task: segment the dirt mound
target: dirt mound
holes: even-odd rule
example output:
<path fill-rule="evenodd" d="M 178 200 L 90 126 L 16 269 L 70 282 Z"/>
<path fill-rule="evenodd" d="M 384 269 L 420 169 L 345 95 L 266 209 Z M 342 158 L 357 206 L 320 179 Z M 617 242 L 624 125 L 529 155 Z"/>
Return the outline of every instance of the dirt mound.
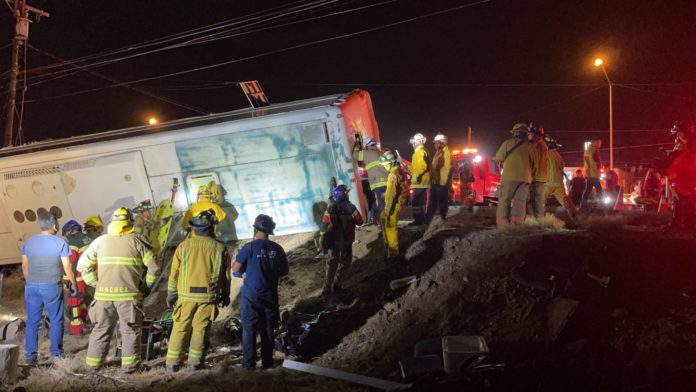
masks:
<path fill-rule="evenodd" d="M 618 390 L 653 383 L 665 383 L 679 378 L 692 364 L 696 349 L 696 315 L 694 309 L 696 265 L 692 260 L 696 245 L 693 236 L 638 228 L 623 229 L 612 220 L 599 230 L 555 232 L 528 227 L 509 232 L 494 230 L 471 232 L 461 227 L 443 227 L 417 242 L 407 252 L 409 263 L 416 264 L 430 258 L 438 258 L 434 266 L 421 274 L 404 295 L 386 304 L 359 329 L 346 336 L 337 347 L 330 350 L 315 362 L 319 365 L 378 376 L 397 378 L 398 360 L 412 356 L 415 342 L 426 338 L 447 335 L 482 335 L 487 339 L 495 361 L 508 363 L 508 382 L 519 390 L 599 389 Z M 526 265 L 537 274 L 529 277 L 543 285 L 553 275 L 558 281 L 549 292 L 532 289 L 511 279 L 511 271 Z M 559 299 L 550 300 L 553 295 L 561 295 L 579 306 L 565 328 L 558 331 L 554 319 Z M 609 276 L 609 286 L 604 289 L 598 281 Z M 588 271 L 597 279 L 588 278 Z"/>

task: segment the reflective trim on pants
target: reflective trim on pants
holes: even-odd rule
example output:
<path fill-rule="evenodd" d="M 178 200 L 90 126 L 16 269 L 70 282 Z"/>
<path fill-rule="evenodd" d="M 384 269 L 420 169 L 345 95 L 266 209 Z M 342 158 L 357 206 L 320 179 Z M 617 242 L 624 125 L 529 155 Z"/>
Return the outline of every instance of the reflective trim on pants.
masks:
<path fill-rule="evenodd" d="M 395 257 L 399 255 L 398 223 L 398 218 L 400 211 L 400 207 L 396 207 L 393 214 L 391 216 L 387 216 L 386 212 L 382 211 L 380 216 L 381 218 L 381 223 L 386 250 L 387 258 Z"/>
<path fill-rule="evenodd" d="M 172 316 L 173 321 L 172 332 L 170 337 L 166 360 L 166 365 L 178 365 L 185 350 L 185 342 L 190 341 L 188 355 L 188 365 L 199 365 L 202 360 L 205 343 L 205 338 L 212 322 L 218 316 L 218 310 L 215 304 L 187 301 L 180 298 L 175 305 Z"/>
<path fill-rule="evenodd" d="M 108 301 L 94 300 L 89 309 L 89 316 L 95 326 L 90 334 L 86 361 L 88 366 L 99 367 L 106 355 L 117 321 L 119 322 L 119 329 L 121 336 L 122 368 L 126 370 L 138 369 L 141 361 L 140 357 L 141 347 L 142 323 L 144 316 L 141 301 Z"/>

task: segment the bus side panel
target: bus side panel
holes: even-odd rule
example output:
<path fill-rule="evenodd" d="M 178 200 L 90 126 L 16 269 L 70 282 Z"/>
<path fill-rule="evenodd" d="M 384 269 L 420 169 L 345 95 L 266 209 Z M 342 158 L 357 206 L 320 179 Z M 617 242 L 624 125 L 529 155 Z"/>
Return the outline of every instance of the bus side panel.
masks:
<path fill-rule="evenodd" d="M 276 234 L 281 235 L 316 230 L 329 192 L 329 179 L 335 172 L 325 122 L 312 121 L 290 124 L 276 125 L 263 128 L 178 142 L 176 144 L 176 151 L 183 174 L 186 194 L 196 195 L 196 189 L 189 189 L 190 177 L 206 174 L 217 175 L 224 200 L 220 203 L 229 215 L 233 212 L 228 221 L 218 227 L 222 240 L 253 237 L 252 224 L 258 214 L 263 213 L 273 217 L 277 225 Z"/>

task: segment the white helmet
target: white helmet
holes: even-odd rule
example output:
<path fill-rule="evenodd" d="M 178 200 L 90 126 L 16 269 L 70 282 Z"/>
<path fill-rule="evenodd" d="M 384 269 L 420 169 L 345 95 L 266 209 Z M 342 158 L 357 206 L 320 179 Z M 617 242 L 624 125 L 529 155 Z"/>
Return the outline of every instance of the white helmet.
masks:
<path fill-rule="evenodd" d="M 447 137 L 441 133 L 438 133 L 434 138 L 433 140 L 434 142 L 438 142 L 447 143 Z"/>
<path fill-rule="evenodd" d="M 377 145 L 377 144 L 374 138 L 370 137 L 366 137 L 363 142 L 363 146 L 366 147 L 373 145 Z"/>
<path fill-rule="evenodd" d="M 423 134 L 419 133 L 417 133 L 410 139 L 410 143 L 413 145 L 424 145 L 426 142 L 426 138 Z"/>

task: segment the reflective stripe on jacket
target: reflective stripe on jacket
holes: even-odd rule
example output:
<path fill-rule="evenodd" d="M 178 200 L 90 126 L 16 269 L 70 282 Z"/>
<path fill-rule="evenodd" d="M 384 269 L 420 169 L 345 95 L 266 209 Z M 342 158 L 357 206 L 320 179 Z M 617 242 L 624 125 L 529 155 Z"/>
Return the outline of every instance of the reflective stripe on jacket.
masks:
<path fill-rule="evenodd" d="M 364 160 L 365 166 L 364 168 L 367 172 L 371 190 L 381 187 L 385 187 L 387 184 L 388 171 L 380 164 L 380 159 L 381 153 L 375 146 L 369 146 L 364 151 Z"/>
<path fill-rule="evenodd" d="M 384 197 L 385 203 L 385 207 L 384 211 L 386 211 L 388 216 L 394 209 L 404 207 L 407 196 L 407 192 L 403 178 L 400 173 L 398 166 L 395 166 L 390 172 L 387 181 L 387 186 Z"/>
<path fill-rule="evenodd" d="M 595 143 L 596 142 L 591 142 L 589 146 L 585 152 L 583 157 L 584 163 L 584 171 L 585 177 L 594 178 L 600 178 L 600 173 L 601 159 L 599 153 L 599 149 Z"/>
<path fill-rule="evenodd" d="M 178 292 L 178 298 L 187 301 L 202 303 L 215 303 L 220 297 L 220 291 L 226 291 L 225 285 L 229 286 L 229 262 L 224 244 L 211 237 L 196 236 L 183 241 L 177 248 L 172 260 L 168 284 L 168 291 Z"/>
<path fill-rule="evenodd" d="M 155 259 L 149 244 L 141 235 L 131 233 L 120 235 L 103 235 L 93 241 L 79 259 L 77 269 L 81 274 L 86 284 L 95 287 L 95 300 L 114 301 L 143 300 L 143 291 L 153 285 L 160 272 L 160 268 Z"/>

